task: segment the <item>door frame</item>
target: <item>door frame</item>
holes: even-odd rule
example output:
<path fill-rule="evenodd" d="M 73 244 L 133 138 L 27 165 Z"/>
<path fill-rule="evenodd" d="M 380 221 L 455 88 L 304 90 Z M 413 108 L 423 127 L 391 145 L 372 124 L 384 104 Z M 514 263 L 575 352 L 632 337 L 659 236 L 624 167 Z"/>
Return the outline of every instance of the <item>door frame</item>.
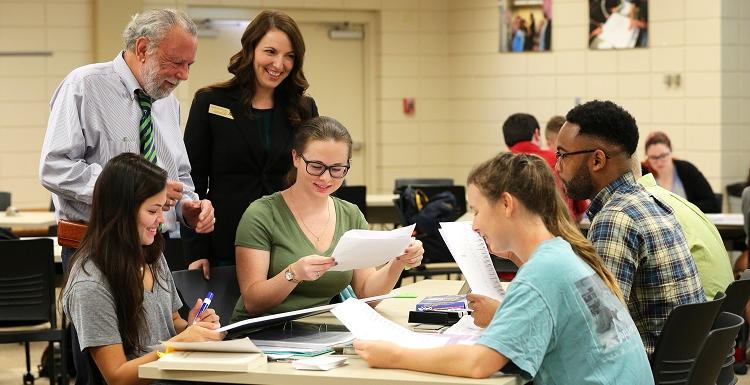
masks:
<path fill-rule="evenodd" d="M 320 10 L 292 8 L 283 9 L 292 16 L 297 23 L 329 23 L 333 24 L 347 22 L 363 25 L 364 30 L 363 51 L 363 104 L 363 124 L 363 147 L 365 163 L 365 185 L 369 187 L 369 191 L 378 191 L 377 181 L 378 145 L 376 105 L 377 97 L 375 84 L 377 71 L 376 62 L 377 11 L 359 10 Z"/>

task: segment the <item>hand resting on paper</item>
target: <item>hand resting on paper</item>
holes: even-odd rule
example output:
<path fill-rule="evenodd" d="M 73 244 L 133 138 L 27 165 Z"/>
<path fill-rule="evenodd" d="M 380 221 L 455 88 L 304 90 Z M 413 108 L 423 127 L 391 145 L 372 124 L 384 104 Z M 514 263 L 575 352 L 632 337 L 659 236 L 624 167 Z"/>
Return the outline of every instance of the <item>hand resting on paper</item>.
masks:
<path fill-rule="evenodd" d="M 375 368 L 395 368 L 395 363 L 393 359 L 400 347 L 398 345 L 384 341 L 376 341 L 355 339 L 353 345 L 356 353 L 367 362 L 368 366 Z"/>
<path fill-rule="evenodd" d="M 412 240 L 408 246 L 403 254 L 397 257 L 396 256 L 396 260 L 403 264 L 404 266 L 409 267 L 416 267 L 420 265 L 423 258 L 424 253 L 424 249 L 421 241 L 417 240 Z"/>
<path fill-rule="evenodd" d="M 329 269 L 336 265 L 334 258 L 317 255 L 309 255 L 299 259 L 290 266 L 295 275 L 296 279 L 303 281 L 314 281 L 318 279 Z"/>
<path fill-rule="evenodd" d="M 475 294 L 467 294 L 468 308 L 473 311 L 472 315 L 475 325 L 480 327 L 485 328 L 489 325 L 501 303 L 486 296 Z"/>

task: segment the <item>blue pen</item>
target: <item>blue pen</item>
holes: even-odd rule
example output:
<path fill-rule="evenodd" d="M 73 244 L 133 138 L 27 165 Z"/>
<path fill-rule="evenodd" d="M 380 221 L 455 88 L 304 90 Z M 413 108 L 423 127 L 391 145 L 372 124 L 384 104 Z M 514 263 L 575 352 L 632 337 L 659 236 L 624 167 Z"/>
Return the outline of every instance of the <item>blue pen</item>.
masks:
<path fill-rule="evenodd" d="M 195 316 L 193 323 L 195 325 L 198 321 L 203 312 L 209 307 L 214 295 L 213 292 L 209 291 L 204 299 L 201 307 Z"/>

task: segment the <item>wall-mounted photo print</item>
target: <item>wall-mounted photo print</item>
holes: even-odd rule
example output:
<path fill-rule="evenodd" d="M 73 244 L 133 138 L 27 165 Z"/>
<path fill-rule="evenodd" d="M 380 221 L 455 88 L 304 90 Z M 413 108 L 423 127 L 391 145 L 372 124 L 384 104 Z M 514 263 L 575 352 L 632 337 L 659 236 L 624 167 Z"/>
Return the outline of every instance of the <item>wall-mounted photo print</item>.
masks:
<path fill-rule="evenodd" d="M 552 35 L 552 0 L 498 0 L 500 28 L 499 47 L 499 52 L 517 52 L 550 51 Z"/>
<path fill-rule="evenodd" d="M 648 47 L 648 0 L 589 0 L 589 13 L 590 17 L 589 30 L 589 48 L 594 49 L 620 49 Z"/>

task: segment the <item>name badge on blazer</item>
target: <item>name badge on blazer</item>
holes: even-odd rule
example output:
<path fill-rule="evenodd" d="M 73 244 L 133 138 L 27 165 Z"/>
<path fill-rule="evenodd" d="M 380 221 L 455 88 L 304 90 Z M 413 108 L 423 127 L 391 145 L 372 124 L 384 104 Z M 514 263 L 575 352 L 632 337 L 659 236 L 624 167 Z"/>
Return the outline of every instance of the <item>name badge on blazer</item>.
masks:
<path fill-rule="evenodd" d="M 211 115 L 212 114 L 224 117 L 224 118 L 233 119 L 230 109 L 212 104 L 210 104 L 209 107 L 208 111 Z"/>

